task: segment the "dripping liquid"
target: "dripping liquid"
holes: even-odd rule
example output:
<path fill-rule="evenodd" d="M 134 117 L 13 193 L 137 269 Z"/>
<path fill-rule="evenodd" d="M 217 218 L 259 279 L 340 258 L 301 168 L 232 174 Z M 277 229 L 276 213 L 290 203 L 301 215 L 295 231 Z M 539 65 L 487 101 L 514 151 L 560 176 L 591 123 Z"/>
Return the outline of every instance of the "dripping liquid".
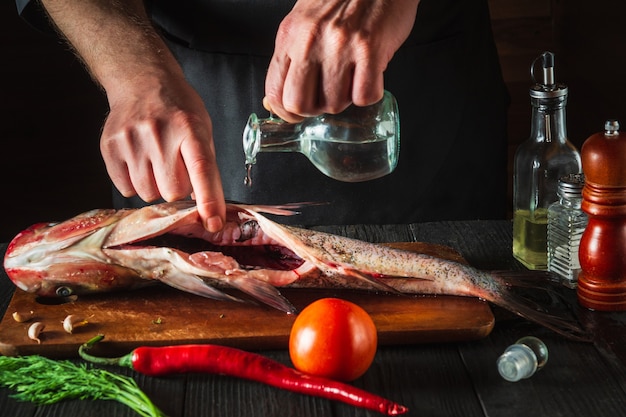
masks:
<path fill-rule="evenodd" d="M 245 165 L 246 175 L 244 178 L 244 185 L 251 187 L 252 185 L 252 180 L 251 176 L 252 164 L 250 163 L 246 163 Z"/>

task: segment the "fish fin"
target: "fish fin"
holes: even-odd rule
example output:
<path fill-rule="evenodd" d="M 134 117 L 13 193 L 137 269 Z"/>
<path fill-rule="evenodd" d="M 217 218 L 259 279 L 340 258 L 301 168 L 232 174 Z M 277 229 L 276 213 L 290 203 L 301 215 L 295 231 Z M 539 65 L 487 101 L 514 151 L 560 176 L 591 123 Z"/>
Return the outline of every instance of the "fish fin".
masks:
<path fill-rule="evenodd" d="M 103 247 L 108 248 L 141 241 L 157 236 L 163 235 L 167 232 L 186 225 L 193 225 L 198 223 L 198 215 L 196 206 L 194 201 L 190 200 L 180 200 L 180 201 L 150 205 L 131 211 L 124 217 L 112 225 L 102 245 Z"/>
<path fill-rule="evenodd" d="M 232 301 L 243 302 L 243 300 L 223 292 L 210 285 L 198 276 L 177 271 L 169 273 L 159 278 L 160 281 L 167 285 L 180 290 L 204 297 L 222 301 Z"/>
<path fill-rule="evenodd" d="M 375 276 L 353 268 L 342 267 L 341 272 L 345 275 L 354 277 L 365 281 L 371 285 L 375 289 L 397 295 L 405 295 L 399 291 L 387 284 L 383 282 Z"/>
<path fill-rule="evenodd" d="M 251 210 L 256 212 L 276 215 L 283 216 L 289 216 L 301 214 L 300 213 L 299 209 L 306 206 L 313 206 L 329 204 L 328 202 L 302 202 L 298 203 L 291 203 L 279 205 L 253 205 L 242 203 L 232 203 L 233 205 L 245 210 Z"/>
<path fill-rule="evenodd" d="M 591 341 L 589 334 L 582 328 L 574 313 L 568 307 L 572 303 L 567 301 L 566 288 L 555 278 L 554 274 L 544 271 L 503 271 L 491 272 L 497 287 L 499 296 L 487 300 L 518 315 L 552 330 L 568 339 L 587 342 Z"/>
<path fill-rule="evenodd" d="M 281 311 L 291 314 L 296 313 L 297 309 L 273 286 L 265 282 L 243 275 L 235 277 L 231 276 L 227 279 L 228 284 L 262 302 Z"/>

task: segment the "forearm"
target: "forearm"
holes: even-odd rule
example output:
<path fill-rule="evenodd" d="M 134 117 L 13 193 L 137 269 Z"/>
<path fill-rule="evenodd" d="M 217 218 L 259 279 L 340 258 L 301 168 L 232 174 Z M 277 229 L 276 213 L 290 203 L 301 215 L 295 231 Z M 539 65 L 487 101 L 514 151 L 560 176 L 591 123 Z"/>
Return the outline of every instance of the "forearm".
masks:
<path fill-rule="evenodd" d="M 137 84 L 137 79 L 142 79 L 144 83 L 151 78 L 156 79 L 164 77 L 182 77 L 182 71 L 165 44 L 153 28 L 146 13 L 141 0 L 118 1 L 114 0 L 40 0 L 58 29 L 66 38 L 84 62 L 91 74 L 110 96 L 125 90 Z"/>

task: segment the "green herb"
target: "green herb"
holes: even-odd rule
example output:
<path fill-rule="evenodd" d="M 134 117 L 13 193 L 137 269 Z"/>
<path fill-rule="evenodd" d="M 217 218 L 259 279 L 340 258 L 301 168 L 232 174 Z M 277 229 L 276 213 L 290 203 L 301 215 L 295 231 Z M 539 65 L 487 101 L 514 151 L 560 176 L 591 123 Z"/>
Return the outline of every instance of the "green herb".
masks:
<path fill-rule="evenodd" d="M 39 404 L 51 404 L 68 399 L 114 400 L 123 403 L 144 417 L 166 417 L 152 402 L 132 378 L 117 374 L 101 369 L 86 366 L 85 364 L 77 365 L 69 361 L 56 361 L 37 355 L 17 357 L 0 356 L 0 386 L 4 386 L 17 391 L 12 397 L 20 401 L 28 401 Z"/>

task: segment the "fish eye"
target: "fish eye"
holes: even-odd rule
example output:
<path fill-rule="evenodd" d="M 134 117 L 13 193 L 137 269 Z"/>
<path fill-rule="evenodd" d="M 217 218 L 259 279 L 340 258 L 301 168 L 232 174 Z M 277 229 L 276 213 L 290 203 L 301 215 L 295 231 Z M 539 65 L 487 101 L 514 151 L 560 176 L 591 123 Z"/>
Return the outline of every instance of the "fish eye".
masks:
<path fill-rule="evenodd" d="M 56 289 L 56 295 L 60 297 L 67 297 L 71 295 L 72 295 L 73 291 L 70 287 L 63 286 Z"/>

